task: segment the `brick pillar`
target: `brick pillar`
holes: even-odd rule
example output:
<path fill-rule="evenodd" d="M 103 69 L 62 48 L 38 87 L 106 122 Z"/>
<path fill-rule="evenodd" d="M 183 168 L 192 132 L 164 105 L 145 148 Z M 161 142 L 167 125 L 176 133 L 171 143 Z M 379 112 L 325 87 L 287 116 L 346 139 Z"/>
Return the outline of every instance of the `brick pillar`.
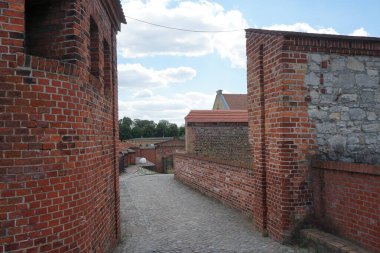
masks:
<path fill-rule="evenodd" d="M 270 236 L 279 241 L 285 241 L 291 238 L 294 228 L 305 218 L 308 208 L 311 204 L 311 193 L 308 181 L 309 163 L 307 156 L 310 146 L 313 141 L 311 126 L 308 122 L 307 106 L 304 97 L 305 90 L 303 81 L 306 68 L 306 54 L 285 52 L 281 49 L 287 43 L 286 38 L 279 33 L 273 33 L 253 32 L 248 29 L 247 38 L 249 118 L 251 136 L 253 143 L 255 183 L 254 206 L 254 220 L 257 227 L 263 231 L 267 230 Z"/>
<path fill-rule="evenodd" d="M 254 179 L 255 183 L 254 188 L 255 192 L 253 202 L 254 200 L 254 220 L 256 228 L 265 233 L 267 226 L 266 190 L 266 171 L 265 126 L 265 115 L 263 83 L 263 65 L 262 58 L 263 48 L 260 42 L 254 44 L 252 39 L 247 39 L 247 46 L 246 44 L 248 61 L 247 76 L 248 84 L 248 108 L 250 128 L 250 136 L 253 141 L 253 146 L 252 150 L 254 159 Z"/>

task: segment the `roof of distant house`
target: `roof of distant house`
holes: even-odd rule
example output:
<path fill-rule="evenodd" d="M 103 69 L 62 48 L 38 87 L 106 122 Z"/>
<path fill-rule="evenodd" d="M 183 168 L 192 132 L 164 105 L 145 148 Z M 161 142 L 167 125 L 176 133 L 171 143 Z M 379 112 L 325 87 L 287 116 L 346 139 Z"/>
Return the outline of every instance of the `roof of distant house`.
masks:
<path fill-rule="evenodd" d="M 173 137 L 151 137 L 147 138 L 138 138 L 130 139 L 127 141 L 134 143 L 135 145 L 143 143 L 147 143 L 156 144 L 164 142 L 169 140 L 173 140 L 175 138 Z"/>
<path fill-rule="evenodd" d="M 213 107 L 213 110 L 247 110 L 247 94 L 223 94 L 223 90 L 218 90 L 215 99 Z"/>
<path fill-rule="evenodd" d="M 230 110 L 246 110 L 247 108 L 247 94 L 223 94 L 224 97 L 229 106 Z"/>
<path fill-rule="evenodd" d="M 185 118 L 186 122 L 189 123 L 189 122 L 196 123 L 204 123 L 208 122 L 213 123 L 218 123 L 216 122 L 224 123 L 222 122 L 231 123 L 235 122 L 238 123 L 244 123 L 248 122 L 248 110 L 192 110 Z"/>
<path fill-rule="evenodd" d="M 133 148 L 137 148 L 137 145 L 128 141 L 120 141 L 119 143 L 119 147 L 120 151 L 127 151 L 129 149 Z"/>

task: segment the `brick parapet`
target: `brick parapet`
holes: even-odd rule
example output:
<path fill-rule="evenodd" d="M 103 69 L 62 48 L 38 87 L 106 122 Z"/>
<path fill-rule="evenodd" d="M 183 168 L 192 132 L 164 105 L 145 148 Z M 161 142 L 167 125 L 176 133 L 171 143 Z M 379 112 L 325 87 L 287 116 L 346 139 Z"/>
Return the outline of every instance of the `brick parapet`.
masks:
<path fill-rule="evenodd" d="M 174 157 L 174 174 L 176 179 L 191 187 L 200 191 L 203 193 L 216 199 L 231 207 L 235 208 L 241 211 L 249 217 L 253 217 L 254 202 L 251 201 L 254 193 L 254 174 L 252 170 L 235 165 L 229 165 L 224 163 L 220 163 L 206 158 L 192 155 L 176 154 Z"/>
<path fill-rule="evenodd" d="M 380 206 L 380 166 L 373 165 L 314 160 L 312 163 L 314 215 L 313 223 L 317 226 L 331 233 L 351 240 L 359 244 L 363 247 L 374 252 L 380 251 L 380 225 L 378 221 L 380 218 L 379 204 Z"/>

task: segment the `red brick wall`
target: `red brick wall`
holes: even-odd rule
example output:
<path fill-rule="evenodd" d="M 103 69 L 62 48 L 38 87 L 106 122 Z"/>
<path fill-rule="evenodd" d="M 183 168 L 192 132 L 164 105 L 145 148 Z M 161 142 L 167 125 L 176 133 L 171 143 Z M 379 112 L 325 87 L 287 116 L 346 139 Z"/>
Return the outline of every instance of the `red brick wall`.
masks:
<path fill-rule="evenodd" d="M 270 236 L 280 241 L 291 239 L 292 235 L 302 224 L 312 211 L 312 195 L 310 161 L 316 152 L 315 135 L 316 127 L 309 117 L 308 108 L 311 99 L 308 88 L 305 83 L 305 76 L 307 72 L 308 54 L 314 52 L 329 54 L 379 56 L 380 43 L 379 39 L 358 40 L 352 37 L 343 36 L 321 35 L 249 29 L 247 33 L 247 57 L 248 103 L 250 134 L 253 146 L 252 150 L 254 159 L 253 166 L 255 182 L 254 207 L 254 217 L 256 226 L 263 230 L 267 230 Z M 319 83 L 323 84 L 323 74 Z"/>
<path fill-rule="evenodd" d="M 28 36 L 27 40 L 37 40 L 39 48 L 54 60 L 25 54 L 24 41 L 25 36 L 24 17 L 24 1 L 2 1 L 0 5 L 0 139 L 0 252 L 109 252 L 115 247 L 120 231 L 119 224 L 118 149 L 116 144 L 118 133 L 117 125 L 116 30 L 99 1 L 57 1 L 53 4 L 60 4 L 60 14 L 47 16 L 58 19 L 65 24 L 64 29 L 55 31 L 45 44 L 38 37 Z M 95 16 L 99 26 L 99 36 L 107 40 L 112 47 L 112 74 L 111 96 L 105 98 L 103 74 L 98 78 L 89 75 L 89 62 L 88 55 L 89 41 L 88 32 L 90 15 Z M 104 62 L 102 43 L 100 43 L 100 65 L 102 71 Z M 61 36 L 60 44 L 55 44 L 49 40 Z M 58 55 L 50 55 L 52 43 Z M 42 56 L 42 52 L 32 50 L 28 52 Z M 42 31 L 46 24 L 46 20 L 40 24 Z M 51 23 L 58 24 L 57 20 L 51 19 Z M 33 30 L 37 32 L 37 23 Z"/>
<path fill-rule="evenodd" d="M 242 211 L 247 216 L 252 217 L 254 206 L 252 200 L 254 192 L 254 175 L 252 170 L 246 168 L 233 166 L 212 161 L 207 158 L 203 158 L 196 156 L 181 154 L 176 154 L 174 157 L 174 173 L 176 179 L 208 195 L 217 199 L 227 205 Z"/>
<path fill-rule="evenodd" d="M 328 231 L 357 242 L 367 248 L 376 252 L 380 251 L 380 167 L 371 165 L 336 162 L 318 161 L 313 164 L 313 188 L 316 223 Z"/>
<path fill-rule="evenodd" d="M 172 140 L 162 143 L 158 144 L 156 148 L 156 171 L 162 173 L 163 171 L 162 163 L 162 159 L 170 156 L 177 153 L 185 153 L 185 141 L 183 140 Z"/>
<path fill-rule="evenodd" d="M 147 159 L 149 161 L 155 164 L 156 164 L 156 152 L 155 148 L 140 148 L 140 151 L 138 155 L 139 157 L 143 157 Z"/>
<path fill-rule="evenodd" d="M 312 129 L 308 119 L 307 104 L 304 100 L 305 93 L 302 70 L 307 60 L 306 54 L 281 51 L 286 41 L 283 37 L 265 33 L 248 33 L 247 44 L 248 70 L 248 100 L 249 120 L 253 146 L 253 155 L 254 159 L 253 166 L 255 182 L 255 205 L 254 214 L 256 226 L 263 230 L 267 230 L 272 237 L 280 241 L 287 241 L 292 235 L 292 230 L 298 223 L 302 222 L 311 203 L 311 190 L 308 184 L 308 166 L 307 157 L 314 141 Z"/>

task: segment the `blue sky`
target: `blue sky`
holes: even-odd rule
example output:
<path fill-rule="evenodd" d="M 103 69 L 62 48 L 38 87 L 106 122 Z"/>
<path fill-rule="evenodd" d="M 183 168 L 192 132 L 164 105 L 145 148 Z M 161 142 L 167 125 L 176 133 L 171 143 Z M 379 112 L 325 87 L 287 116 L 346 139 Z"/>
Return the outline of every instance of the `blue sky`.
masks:
<path fill-rule="evenodd" d="M 193 109 L 211 109 L 217 89 L 222 89 L 226 93 L 246 93 L 245 42 L 244 31 L 225 33 L 195 33 L 178 31 L 157 27 L 130 19 L 130 17 L 161 25 L 192 30 L 237 30 L 247 28 L 257 28 L 308 32 L 380 37 L 380 21 L 377 14 L 380 9 L 380 1 L 370 0 L 365 1 L 321 0 L 317 1 L 297 0 L 269 0 L 265 1 L 251 0 L 214 0 L 122 0 L 124 10 L 128 24 L 123 26 L 118 36 L 119 103 L 119 118 L 126 116 L 132 118 L 147 119 L 157 121 L 163 119 L 182 125 L 188 112 Z"/>

